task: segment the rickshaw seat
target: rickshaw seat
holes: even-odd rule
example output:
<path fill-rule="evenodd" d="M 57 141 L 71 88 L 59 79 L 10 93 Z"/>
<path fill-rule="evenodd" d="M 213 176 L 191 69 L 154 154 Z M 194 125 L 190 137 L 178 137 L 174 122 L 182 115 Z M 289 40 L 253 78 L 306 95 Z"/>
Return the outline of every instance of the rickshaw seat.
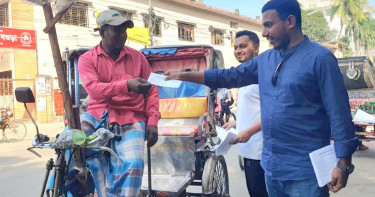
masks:
<path fill-rule="evenodd" d="M 159 110 L 161 114 L 161 118 L 167 122 L 172 122 L 172 119 L 182 119 L 189 120 L 182 124 L 176 124 L 170 123 L 172 124 L 159 125 L 159 136 L 197 136 L 198 132 L 198 128 L 199 118 L 204 115 L 207 111 L 207 97 L 189 97 L 185 98 L 171 98 L 159 99 Z"/>
<path fill-rule="evenodd" d="M 186 98 L 171 98 L 159 99 L 159 110 L 161 114 L 161 118 L 198 118 L 207 112 L 207 97 L 188 97 Z"/>
<path fill-rule="evenodd" d="M 194 126 L 181 126 L 177 127 L 171 126 L 162 126 L 158 128 L 158 135 L 161 136 L 186 136 L 193 137 L 197 136 L 198 132 L 198 126 L 196 125 Z"/>

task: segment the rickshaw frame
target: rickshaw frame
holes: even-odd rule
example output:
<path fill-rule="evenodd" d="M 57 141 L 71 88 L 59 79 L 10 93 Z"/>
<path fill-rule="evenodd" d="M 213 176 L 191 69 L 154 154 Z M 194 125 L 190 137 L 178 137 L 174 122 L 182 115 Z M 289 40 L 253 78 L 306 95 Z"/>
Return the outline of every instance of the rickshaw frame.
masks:
<path fill-rule="evenodd" d="M 207 100 L 207 112 L 198 118 L 196 125 L 198 129 L 198 136 L 159 136 L 159 140 L 150 151 L 145 151 L 145 172 L 152 171 L 151 177 L 144 173 L 143 183 L 140 196 L 229 196 L 229 185 L 227 167 L 224 157 L 216 155 L 212 150 L 213 146 L 221 142 L 216 136 L 215 126 L 220 125 L 219 116 L 215 113 L 216 97 L 216 90 L 206 88 L 205 93 Z M 78 107 L 82 108 L 81 103 L 86 94 L 83 87 L 80 82 L 77 70 L 79 56 L 89 50 L 87 47 L 75 50 L 70 50 L 66 49 L 62 60 L 68 63 L 66 65 L 69 88 L 73 102 Z M 206 69 L 215 69 L 224 67 L 223 57 L 221 52 L 208 45 L 182 45 L 174 46 L 158 46 L 141 50 L 142 53 L 146 50 L 155 50 L 176 48 L 177 50 L 190 49 L 207 49 L 208 52 Z M 150 182 L 152 182 L 151 186 L 155 186 L 155 179 L 162 177 L 167 177 L 173 184 L 177 178 L 181 180 L 182 176 L 177 176 L 186 173 L 185 177 L 178 189 L 173 191 L 168 191 L 168 184 L 164 184 L 165 189 L 154 187 L 155 188 L 148 187 Z M 170 161 L 175 162 L 187 158 L 191 158 L 185 162 L 180 162 L 178 166 L 173 163 L 171 165 L 159 160 L 161 157 Z M 202 192 L 187 192 L 186 189 L 190 186 L 197 186 L 202 187 Z M 167 172 L 173 172 L 176 174 L 170 173 L 164 174 L 165 176 L 160 175 L 160 171 Z M 170 165 L 169 170 L 161 167 Z M 158 147 L 165 147 L 158 151 Z M 153 165 L 147 164 L 152 161 Z M 173 56 L 168 57 L 173 59 Z M 170 119 L 167 121 L 174 121 Z"/>
<path fill-rule="evenodd" d="M 170 155 L 164 154 L 165 157 L 173 161 L 176 157 L 189 158 L 185 155 L 194 152 L 194 167 L 190 169 L 190 178 L 175 192 L 161 190 L 153 188 L 151 189 L 143 186 L 140 193 L 144 196 L 225 196 L 229 196 L 229 188 L 227 167 L 223 156 L 216 155 L 212 149 L 216 144 L 220 143 L 216 136 L 217 135 L 215 126 L 220 126 L 219 116 L 215 113 L 216 103 L 216 97 L 217 91 L 206 87 L 207 107 L 207 111 L 204 115 L 200 116 L 197 123 L 198 131 L 198 135 L 194 137 L 180 136 L 159 136 L 159 141 L 152 149 L 151 156 L 153 172 L 156 172 L 158 167 L 162 165 L 168 165 L 158 161 L 162 157 L 155 157 L 156 155 L 160 156 L 161 154 L 155 153 L 160 146 L 165 147 L 165 141 L 175 140 L 179 142 L 184 141 L 194 140 L 194 149 L 187 153 L 179 155 L 177 154 L 170 157 Z M 169 54 L 164 52 L 172 49 L 176 49 L 176 53 L 180 50 L 199 49 L 202 48 L 210 51 L 206 57 L 207 61 L 206 69 L 214 69 L 223 68 L 224 64 L 222 54 L 219 50 L 215 50 L 212 46 L 206 45 L 171 45 L 167 46 L 159 46 L 148 48 L 141 50 L 149 61 L 153 72 L 158 71 L 153 68 L 152 55 L 162 57 L 164 56 L 157 52 L 163 51 L 165 57 L 172 60 L 174 54 Z M 200 193 L 187 192 L 186 189 L 190 186 L 202 186 L 202 192 Z M 195 70 L 188 67 L 183 67 L 184 70 Z M 167 145 L 171 149 L 175 149 L 171 143 Z M 216 181 L 222 181 L 222 185 L 213 183 Z M 221 173 L 222 177 L 214 177 Z M 153 177 L 159 176 L 154 174 L 150 175 Z M 160 152 L 167 152 L 169 151 L 163 150 Z M 151 53 L 155 51 L 155 55 Z M 180 166 L 172 166 L 177 168 Z M 224 188 L 216 188 L 222 186 Z"/>

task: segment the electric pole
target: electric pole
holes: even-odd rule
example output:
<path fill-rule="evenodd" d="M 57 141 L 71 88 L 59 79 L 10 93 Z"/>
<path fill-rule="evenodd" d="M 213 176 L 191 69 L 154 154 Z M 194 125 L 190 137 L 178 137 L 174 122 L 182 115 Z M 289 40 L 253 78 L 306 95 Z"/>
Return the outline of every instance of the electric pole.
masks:
<path fill-rule="evenodd" d="M 149 0 L 149 10 L 148 8 L 149 16 L 149 26 L 148 24 L 149 32 L 150 46 L 153 46 L 153 19 L 155 15 L 155 14 L 152 7 L 152 0 Z"/>

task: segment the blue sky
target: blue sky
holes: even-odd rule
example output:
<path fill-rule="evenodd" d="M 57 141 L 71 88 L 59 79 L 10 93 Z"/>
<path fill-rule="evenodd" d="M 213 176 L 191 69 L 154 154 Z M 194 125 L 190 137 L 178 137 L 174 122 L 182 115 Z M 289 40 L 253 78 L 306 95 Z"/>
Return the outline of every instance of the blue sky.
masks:
<path fill-rule="evenodd" d="M 263 7 L 265 0 L 203 0 L 204 4 L 218 8 L 232 12 L 234 12 L 236 8 L 238 8 L 241 15 L 249 16 L 250 17 L 254 18 L 257 16 L 261 16 L 261 8 Z"/>
<path fill-rule="evenodd" d="M 263 6 L 265 2 L 265 0 L 203 0 L 203 3 L 208 5 L 211 6 L 225 10 L 233 12 L 237 7 L 239 10 L 241 15 L 250 16 L 248 17 L 254 18 L 257 16 L 261 16 L 261 9 Z M 370 3 L 374 6 L 375 6 L 375 0 L 369 0 Z"/>

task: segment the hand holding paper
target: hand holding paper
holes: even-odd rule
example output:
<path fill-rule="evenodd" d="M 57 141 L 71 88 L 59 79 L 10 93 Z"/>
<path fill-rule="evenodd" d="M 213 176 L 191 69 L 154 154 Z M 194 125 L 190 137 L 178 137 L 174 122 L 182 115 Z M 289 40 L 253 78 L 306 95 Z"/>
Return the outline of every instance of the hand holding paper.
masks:
<path fill-rule="evenodd" d="M 334 146 L 332 143 L 331 145 L 329 145 L 314 151 L 309 154 L 312 164 L 318 183 L 319 187 L 323 187 L 329 183 L 331 182 L 333 170 L 334 170 L 337 164 L 338 160 L 335 153 Z"/>
<path fill-rule="evenodd" d="M 161 74 L 151 73 L 148 80 L 151 84 L 159 86 L 174 88 L 178 88 L 181 85 L 182 81 L 178 80 L 169 80 L 167 81 L 165 80 L 166 76 Z"/>
<path fill-rule="evenodd" d="M 220 127 L 216 126 L 216 131 L 221 141 L 221 142 L 218 146 L 217 144 L 213 150 L 216 152 L 217 155 L 226 155 L 229 150 L 232 146 L 230 143 L 237 135 L 237 131 L 233 128 L 227 131 L 224 129 Z"/>
<path fill-rule="evenodd" d="M 358 109 L 353 120 L 353 122 L 358 122 L 371 123 L 375 123 L 375 117 L 373 115 L 369 114 L 362 110 Z"/>
<path fill-rule="evenodd" d="M 338 168 L 334 168 L 333 172 L 332 173 L 332 179 L 330 183 L 329 182 L 328 187 L 330 190 L 331 191 L 336 193 L 337 192 L 346 186 L 348 179 L 348 175 L 343 172 L 343 171 Z"/>
<path fill-rule="evenodd" d="M 132 78 L 134 79 L 129 79 L 127 82 L 127 86 L 129 91 L 132 91 L 138 94 L 147 94 L 149 90 L 152 86 L 151 84 L 144 79 L 140 78 Z"/>

